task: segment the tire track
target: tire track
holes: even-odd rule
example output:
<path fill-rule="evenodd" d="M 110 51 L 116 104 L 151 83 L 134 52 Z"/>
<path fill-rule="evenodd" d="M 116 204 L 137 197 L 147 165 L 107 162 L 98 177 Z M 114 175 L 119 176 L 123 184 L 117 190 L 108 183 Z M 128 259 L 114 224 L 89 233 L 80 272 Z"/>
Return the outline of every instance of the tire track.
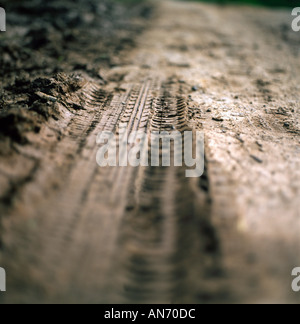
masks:
<path fill-rule="evenodd" d="M 119 123 L 126 123 L 128 135 L 141 129 L 149 134 L 154 131 L 185 131 L 191 129 L 187 120 L 188 108 L 178 86 L 155 79 L 147 79 L 140 84 L 127 84 L 122 87 L 127 90 L 110 96 L 98 88 L 88 87 L 85 92 L 86 111 L 72 118 L 67 128 L 69 136 L 65 137 L 56 148 L 56 155 L 60 152 L 72 156 L 62 168 L 68 170 L 68 176 L 56 194 L 35 204 L 35 210 L 31 215 L 31 221 L 36 225 L 24 231 L 24 222 L 14 228 L 16 240 L 7 250 L 18 250 L 18 256 L 6 265 L 15 281 L 10 283 L 12 294 L 7 296 L 23 301 L 27 298 L 26 288 L 23 294 L 13 283 L 21 280 L 19 271 L 13 268 L 20 263 L 20 255 L 25 260 L 23 266 L 27 281 L 21 283 L 26 287 L 36 287 L 31 297 L 32 301 L 57 302 L 130 302 L 190 302 L 201 299 L 204 289 L 193 281 L 195 277 L 204 278 L 206 271 L 217 268 L 219 249 L 217 238 L 210 221 L 209 179 L 207 175 L 199 181 L 185 178 L 185 167 L 110 167 L 100 168 L 96 163 L 96 155 L 99 148 L 96 144 L 97 135 L 103 131 L 111 131 L 120 136 Z M 49 169 L 43 179 L 50 179 L 55 170 Z"/>
<path fill-rule="evenodd" d="M 213 269 L 211 281 L 215 280 L 221 273 L 219 258 L 220 254 L 218 239 L 211 223 L 210 214 L 211 210 L 210 205 L 209 180 L 207 174 L 200 180 L 192 180 L 185 178 L 185 169 L 181 167 L 151 167 L 140 168 L 136 183 L 132 188 L 129 199 L 131 203 L 124 216 L 122 222 L 116 260 L 110 272 L 115 281 L 110 288 L 109 300 L 113 302 L 130 303 L 164 303 L 204 301 L 206 296 L 217 299 L 221 293 L 217 291 L 211 292 L 204 285 L 210 282 L 205 276 Z M 161 93 L 153 102 L 151 117 L 148 122 L 148 132 L 180 130 L 182 133 L 190 128 L 187 121 L 187 106 L 178 88 L 162 84 Z M 197 284 L 194 278 L 198 278 Z"/>

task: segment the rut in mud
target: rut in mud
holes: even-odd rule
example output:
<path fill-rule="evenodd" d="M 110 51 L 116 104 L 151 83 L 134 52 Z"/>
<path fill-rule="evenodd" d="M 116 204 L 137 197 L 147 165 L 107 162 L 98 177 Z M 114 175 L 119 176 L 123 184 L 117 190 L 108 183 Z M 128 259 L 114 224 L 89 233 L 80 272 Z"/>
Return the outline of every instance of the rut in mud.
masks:
<path fill-rule="evenodd" d="M 61 177 L 68 180 L 56 187 L 56 191 L 44 200 L 37 200 L 29 213 L 31 225 L 24 230 L 24 222 L 14 225 L 15 232 L 23 234 L 13 241 L 12 252 L 16 248 L 24 260 L 30 260 L 30 264 L 23 265 L 23 272 L 15 271 L 25 279 L 24 286 L 25 295 L 18 298 L 28 298 L 27 289 L 36 284 L 57 282 L 58 286 L 50 288 L 46 300 L 94 302 L 140 302 L 203 301 L 210 292 L 200 289 L 201 281 L 196 285 L 194 281 L 195 276 L 211 276 L 211 280 L 221 275 L 219 243 L 210 219 L 210 208 L 209 181 L 207 173 L 200 179 L 187 180 L 184 168 L 150 167 L 115 167 L 100 168 L 96 162 L 96 154 L 99 147 L 95 145 L 97 135 L 103 131 L 118 131 L 119 123 L 128 123 L 127 133 L 139 130 L 148 132 L 175 129 L 182 131 L 189 129 L 187 102 L 181 95 L 180 87 L 155 78 L 154 82 L 148 79 L 140 84 L 123 84 L 120 92 L 112 95 L 94 86 L 89 85 L 83 89 L 86 105 L 86 111 L 71 117 L 67 125 L 68 135 L 62 138 L 50 154 L 60 159 L 58 167 L 49 167 L 50 156 L 45 156 L 40 163 L 45 163 L 45 170 L 41 171 L 42 166 L 35 168 L 27 181 L 27 186 L 35 186 L 37 182 L 41 191 L 46 190 L 47 182 L 43 179 L 55 179 Z M 34 302 L 44 298 L 38 288 L 33 297 Z M 16 259 L 6 262 L 6 268 L 13 269 Z M 217 301 L 219 295 L 210 297 Z M 14 283 L 22 280 L 14 278 Z M 34 282 L 39 276 L 39 283 Z M 71 283 L 76 281 L 76 287 Z"/>
<path fill-rule="evenodd" d="M 213 6 L 195 3 L 165 1 L 153 4 L 152 21 L 147 20 L 149 5 L 127 31 L 132 39 L 131 43 L 123 37 L 123 43 L 132 45 L 118 49 L 113 45 L 106 44 L 114 54 L 109 64 L 102 61 L 101 75 L 91 64 L 72 63 L 67 69 L 84 70 L 80 75 L 58 73 L 50 79 L 39 75 L 32 82 L 25 76 L 11 85 L 19 85 L 19 94 L 8 85 L 1 99 L 6 105 L 0 121 L 12 120 L 17 122 L 1 128 L 1 148 L 0 171 L 1 235 L 0 265 L 8 272 L 8 292 L 0 297 L 1 302 L 163 303 L 188 303 L 290 301 L 299 300 L 290 290 L 290 273 L 300 252 L 298 199 L 300 190 L 299 165 L 299 76 L 294 72 L 299 66 L 299 52 L 294 35 L 281 28 L 289 19 L 288 12 Z M 205 172 L 201 178 L 185 178 L 185 167 L 99 167 L 96 162 L 98 133 L 105 131 L 119 133 L 119 123 L 126 124 L 128 133 L 140 130 L 149 134 L 153 131 L 196 130 L 205 133 Z M 25 106 L 24 113 L 12 106 L 12 102 Z M 94 46 L 90 60 L 96 60 L 97 53 Z M 289 66 L 282 58 L 289 58 Z"/>

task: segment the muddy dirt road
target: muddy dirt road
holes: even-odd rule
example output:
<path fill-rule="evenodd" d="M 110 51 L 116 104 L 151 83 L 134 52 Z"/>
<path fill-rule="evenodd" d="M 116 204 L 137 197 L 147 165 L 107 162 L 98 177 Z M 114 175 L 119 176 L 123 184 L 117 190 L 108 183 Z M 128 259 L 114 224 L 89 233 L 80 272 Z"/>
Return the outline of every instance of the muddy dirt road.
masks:
<path fill-rule="evenodd" d="M 25 144 L 18 140 L 14 152 L 0 159 L 1 195 L 1 238 L 0 265 L 7 270 L 7 293 L 0 295 L 0 303 L 18 302 L 147 303 L 279 302 L 300 302 L 300 295 L 291 291 L 291 270 L 300 265 L 299 210 L 300 180 L 300 106 L 300 52 L 299 35 L 290 31 L 291 16 L 288 10 L 276 10 L 212 6 L 196 3 L 162 1 L 154 4 L 153 17 L 147 22 L 145 30 L 135 38 L 135 46 L 123 50 L 116 63 L 102 69 L 101 73 L 106 85 L 85 77 L 62 89 L 72 109 L 58 98 L 57 90 L 43 97 L 47 85 L 41 84 L 38 95 L 51 103 L 60 118 L 50 117 L 37 132 L 28 131 Z M 186 179 L 184 168 L 173 167 L 125 168 L 101 168 L 96 164 L 97 134 L 104 130 L 118 132 L 119 122 L 128 123 L 128 130 L 180 130 L 193 129 L 205 132 L 206 172 L 200 179 Z"/>

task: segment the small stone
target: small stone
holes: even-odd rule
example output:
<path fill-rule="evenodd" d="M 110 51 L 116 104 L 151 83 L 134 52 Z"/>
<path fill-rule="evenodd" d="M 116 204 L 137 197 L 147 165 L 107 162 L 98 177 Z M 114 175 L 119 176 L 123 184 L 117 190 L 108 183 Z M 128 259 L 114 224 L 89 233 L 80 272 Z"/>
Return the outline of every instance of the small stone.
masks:
<path fill-rule="evenodd" d="M 243 139 L 241 134 L 239 134 L 236 136 L 237 140 L 239 140 L 242 144 L 245 143 L 245 140 Z"/>
<path fill-rule="evenodd" d="M 198 91 L 199 87 L 198 89 L 198 86 L 193 86 L 192 89 L 192 91 L 196 91 L 194 92 Z"/>
<path fill-rule="evenodd" d="M 56 102 L 58 99 L 57 98 L 46 94 L 42 92 L 36 92 L 36 95 L 40 98 L 44 100 L 46 100 L 52 102 Z"/>
<path fill-rule="evenodd" d="M 258 163 L 262 164 L 263 162 L 261 159 L 254 155 L 250 155 L 251 158 Z"/>
<path fill-rule="evenodd" d="M 223 122 L 224 120 L 222 117 L 218 116 L 214 117 L 211 119 L 218 122 Z"/>

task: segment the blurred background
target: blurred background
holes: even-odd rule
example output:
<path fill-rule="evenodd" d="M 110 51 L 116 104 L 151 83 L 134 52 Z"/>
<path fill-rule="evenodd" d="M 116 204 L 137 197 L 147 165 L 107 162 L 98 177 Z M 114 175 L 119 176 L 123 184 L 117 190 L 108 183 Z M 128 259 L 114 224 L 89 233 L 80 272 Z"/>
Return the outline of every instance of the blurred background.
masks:
<path fill-rule="evenodd" d="M 274 7 L 297 7 L 300 3 L 296 0 L 215 0 L 198 0 L 200 1 L 210 3 L 230 4 L 235 5 L 239 4 L 258 5 Z"/>

